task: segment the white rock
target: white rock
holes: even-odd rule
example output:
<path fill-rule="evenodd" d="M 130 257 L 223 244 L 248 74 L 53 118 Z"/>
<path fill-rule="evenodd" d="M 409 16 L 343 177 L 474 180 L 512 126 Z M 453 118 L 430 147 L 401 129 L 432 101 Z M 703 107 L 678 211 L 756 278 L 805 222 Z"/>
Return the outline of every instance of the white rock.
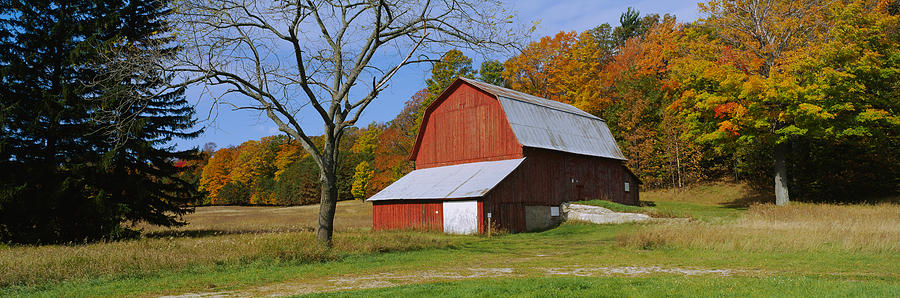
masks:
<path fill-rule="evenodd" d="M 567 220 L 574 220 L 585 221 L 598 224 L 614 224 L 646 221 L 651 219 L 651 217 L 644 214 L 615 212 L 609 209 L 601 207 L 577 204 L 569 204 L 563 208 L 565 210 Z"/>

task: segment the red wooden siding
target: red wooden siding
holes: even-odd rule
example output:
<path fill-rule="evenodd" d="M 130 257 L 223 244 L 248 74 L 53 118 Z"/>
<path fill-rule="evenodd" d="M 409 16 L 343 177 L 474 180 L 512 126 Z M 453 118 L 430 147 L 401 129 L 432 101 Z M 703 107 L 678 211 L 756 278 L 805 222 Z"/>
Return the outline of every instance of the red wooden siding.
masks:
<path fill-rule="evenodd" d="M 525 161 L 498 185 L 478 200 L 478 231 L 484 234 L 487 221 L 486 213 L 492 213 L 492 222 L 500 228 L 513 232 L 522 232 L 526 231 L 525 206 L 558 206 L 565 202 L 598 199 L 633 205 L 639 204 L 639 182 L 624 166 L 620 160 L 575 154 L 553 150 L 523 147 L 515 137 L 500 103 L 495 97 L 458 79 L 426 109 L 423 121 L 410 159 L 415 161 L 417 169 L 484 161 L 502 160 L 526 157 Z M 416 229 L 443 230 L 442 200 L 396 200 L 373 202 L 373 226 L 375 230 L 412 228 Z M 630 192 L 624 192 L 624 182 L 630 182 Z"/>
<path fill-rule="evenodd" d="M 373 230 L 408 229 L 433 230 L 439 231 L 443 231 L 443 225 L 442 202 L 438 200 L 418 200 L 414 201 L 377 201 L 373 202 Z"/>
<path fill-rule="evenodd" d="M 466 84 L 459 84 L 444 92 L 443 97 L 437 99 L 425 116 L 422 129 L 417 140 L 417 149 L 412 157 L 415 161 L 418 169 L 474 162 L 522 158 L 522 149 L 509 125 L 499 102 L 493 96 L 476 89 Z"/>
<path fill-rule="evenodd" d="M 477 203 L 477 229 L 479 234 L 483 234 L 485 231 L 485 227 L 484 222 L 485 224 L 486 215 L 484 212 L 483 204 L 483 200 L 478 200 Z"/>
<path fill-rule="evenodd" d="M 486 221 L 486 215 L 487 211 L 492 213 L 491 221 L 495 227 L 514 233 L 526 231 L 524 203 L 499 203 L 488 201 L 484 210 L 485 218 L 483 221 Z"/>
<path fill-rule="evenodd" d="M 485 196 L 485 213 L 492 212 L 493 221 L 511 232 L 525 232 L 524 205 L 558 206 L 564 202 L 599 199 L 633 205 L 638 205 L 638 184 L 618 160 L 573 154 L 545 149 L 525 148 L 525 162 Z M 630 181 L 631 191 L 626 193 L 624 189 L 624 181 Z"/>

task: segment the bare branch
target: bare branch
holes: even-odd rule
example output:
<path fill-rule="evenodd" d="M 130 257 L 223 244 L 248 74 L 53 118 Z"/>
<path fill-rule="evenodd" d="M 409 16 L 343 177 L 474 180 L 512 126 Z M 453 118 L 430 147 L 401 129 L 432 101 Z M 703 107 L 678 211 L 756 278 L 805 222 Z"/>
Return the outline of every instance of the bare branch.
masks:
<path fill-rule="evenodd" d="M 489 50 L 502 49 L 521 40 L 498 0 L 357 0 L 353 1 L 317 0 L 270 1 L 264 0 L 183 0 L 176 5 L 176 28 L 184 49 L 169 70 L 183 74 L 182 85 L 203 84 L 219 91 L 213 100 L 226 100 L 235 109 L 262 112 L 275 123 L 281 131 L 298 140 L 320 166 L 323 191 L 319 236 L 325 231 L 329 240 L 335 199 L 333 191 L 340 154 L 338 147 L 346 128 L 355 124 L 366 109 L 404 66 L 435 60 L 449 47 Z M 316 145 L 307 134 L 310 128 L 300 125 L 303 109 L 309 107 L 318 115 L 316 121 L 322 124 L 324 145 Z"/>

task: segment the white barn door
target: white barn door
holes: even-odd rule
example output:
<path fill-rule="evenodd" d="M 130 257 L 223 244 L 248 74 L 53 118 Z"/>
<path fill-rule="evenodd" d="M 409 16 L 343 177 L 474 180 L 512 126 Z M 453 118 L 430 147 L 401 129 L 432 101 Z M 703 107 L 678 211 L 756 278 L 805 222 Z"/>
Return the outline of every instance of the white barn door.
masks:
<path fill-rule="evenodd" d="M 444 232 L 450 234 L 473 234 L 477 233 L 478 214 L 477 213 L 477 201 L 443 201 L 443 224 Z"/>

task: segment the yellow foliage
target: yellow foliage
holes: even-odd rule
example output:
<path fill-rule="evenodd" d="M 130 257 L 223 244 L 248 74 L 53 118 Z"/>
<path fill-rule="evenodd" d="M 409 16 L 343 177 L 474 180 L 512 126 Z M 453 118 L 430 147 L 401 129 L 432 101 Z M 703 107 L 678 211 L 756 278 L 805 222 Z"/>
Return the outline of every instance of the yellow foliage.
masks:
<path fill-rule="evenodd" d="M 355 171 L 351 188 L 351 193 L 357 198 L 364 198 L 370 181 L 374 175 L 374 170 L 367 161 L 362 161 L 355 167 Z"/>

